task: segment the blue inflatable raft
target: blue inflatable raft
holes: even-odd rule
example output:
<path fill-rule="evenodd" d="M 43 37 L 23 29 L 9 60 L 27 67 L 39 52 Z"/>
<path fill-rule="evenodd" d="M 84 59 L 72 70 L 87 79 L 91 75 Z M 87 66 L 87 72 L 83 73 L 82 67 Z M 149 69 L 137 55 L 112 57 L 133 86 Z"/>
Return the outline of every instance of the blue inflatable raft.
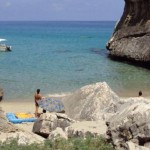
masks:
<path fill-rule="evenodd" d="M 17 118 L 15 114 L 13 113 L 6 113 L 6 116 L 10 123 L 11 122 L 15 124 L 18 124 L 24 122 L 35 122 L 36 120 L 36 118 L 25 118 L 23 119 Z"/>

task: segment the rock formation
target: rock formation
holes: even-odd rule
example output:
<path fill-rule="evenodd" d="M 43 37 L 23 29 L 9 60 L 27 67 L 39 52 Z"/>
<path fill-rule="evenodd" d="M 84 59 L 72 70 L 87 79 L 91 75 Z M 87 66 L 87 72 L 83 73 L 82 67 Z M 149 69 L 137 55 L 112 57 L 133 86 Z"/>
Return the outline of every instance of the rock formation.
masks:
<path fill-rule="evenodd" d="M 109 55 L 114 58 L 122 58 L 136 62 L 136 63 L 139 62 L 143 63 L 148 66 L 150 65 L 150 1 L 148 0 L 125 0 L 125 5 L 124 12 L 120 20 L 116 26 L 115 30 L 110 40 L 107 44 L 107 46 L 106 46 L 109 51 Z"/>
<path fill-rule="evenodd" d="M 108 127 L 107 133 L 108 137 L 108 139 L 112 141 L 113 145 L 114 145 L 116 150 L 146 150 L 150 149 L 150 119 L 149 121 L 150 115 L 150 104 L 149 100 L 142 98 L 138 97 L 140 98 L 130 98 L 123 102 L 126 102 L 122 104 L 118 110 L 119 111 L 115 113 L 113 117 L 109 119 L 107 123 Z"/>
<path fill-rule="evenodd" d="M 23 130 L 12 124 L 7 121 L 4 114 L 2 110 L 0 110 L 0 141 L 6 141 L 6 139 L 12 137 L 18 138 L 18 143 L 23 144 L 29 144 L 35 142 L 41 143 L 44 141 L 43 138 L 38 136 L 39 135 L 43 136 L 49 139 L 53 139 L 62 138 L 67 139 L 71 137 L 82 137 L 84 138 L 89 135 L 93 137 L 100 136 L 107 137 L 108 141 L 112 142 L 116 150 L 146 150 L 150 149 L 150 99 L 146 99 L 142 97 L 126 98 L 119 98 L 111 89 L 105 82 L 85 86 L 75 92 L 71 95 L 63 99 L 64 104 L 66 109 L 65 109 L 67 114 L 57 113 L 50 113 L 46 112 L 39 117 L 34 124 L 33 131 L 35 134 L 23 131 Z M 79 120 L 77 121 L 70 118 L 72 118 Z"/>
<path fill-rule="evenodd" d="M 35 122 L 33 128 L 33 132 L 46 138 L 49 136 L 52 131 L 56 130 L 57 127 L 58 129 L 58 127 L 63 129 L 64 131 L 65 129 L 65 128 L 69 126 L 73 123 L 75 122 L 75 121 L 67 117 L 67 115 L 59 113 L 45 113 L 41 115 Z"/>
<path fill-rule="evenodd" d="M 71 137 L 80 137 L 85 138 L 86 136 L 90 136 L 94 137 L 99 136 L 107 137 L 108 141 L 112 142 L 116 150 L 146 150 L 150 149 L 150 100 L 142 97 L 125 98 L 123 99 L 119 98 L 109 87 L 105 82 L 85 86 L 75 92 L 71 95 L 63 99 L 66 110 L 67 115 L 63 114 L 55 113 L 50 113 L 42 114 L 39 119 L 35 123 L 33 129 L 34 132 L 41 135 L 44 134 L 50 139 L 64 138 L 67 139 Z M 79 120 L 81 121 L 74 121 L 68 117 Z"/>
<path fill-rule="evenodd" d="M 106 113 L 108 117 L 108 115 L 117 111 L 117 107 L 116 105 L 120 99 L 119 98 L 111 89 L 107 84 L 106 82 L 99 82 L 99 83 L 88 85 L 83 87 L 75 92 L 71 95 L 65 98 L 64 98 L 63 102 L 65 106 L 65 110 L 67 115 L 72 118 L 76 120 L 81 120 L 92 121 L 101 120 L 104 115 L 106 116 Z"/>
<path fill-rule="evenodd" d="M 56 136 L 62 137 L 66 139 L 70 137 L 85 137 L 89 135 L 93 136 L 93 137 L 101 135 L 105 135 L 106 131 L 106 128 L 105 119 L 108 118 L 117 111 L 118 103 L 120 101 L 119 97 L 115 94 L 107 84 L 107 83 L 103 82 L 103 83 L 100 82 L 95 84 L 85 86 L 75 92 L 71 95 L 68 96 L 62 100 L 65 106 L 66 116 L 65 114 L 57 113 L 49 113 L 43 114 L 38 118 L 34 124 L 33 128 L 33 132 L 37 134 L 50 139 L 54 139 L 58 137 Z M 72 118 L 74 119 L 69 119 Z M 79 121 L 74 121 L 77 120 Z"/>
<path fill-rule="evenodd" d="M 56 130 L 51 131 L 48 137 L 48 139 L 54 140 L 58 138 L 62 138 L 67 140 L 68 138 L 67 134 L 65 132 L 62 128 L 58 127 L 55 129 Z"/>
<path fill-rule="evenodd" d="M 105 137 L 106 133 L 107 125 L 106 127 L 105 121 L 101 120 L 97 121 L 84 121 L 78 122 L 80 121 L 75 121 L 67 117 L 67 115 L 55 113 L 50 113 L 46 112 L 48 113 L 41 114 L 40 118 L 35 122 L 33 128 L 33 132 L 42 136 L 49 139 L 53 139 L 62 138 L 67 139 L 73 137 L 80 137 L 84 138 L 88 136 L 94 137 L 98 136 L 102 136 Z"/>

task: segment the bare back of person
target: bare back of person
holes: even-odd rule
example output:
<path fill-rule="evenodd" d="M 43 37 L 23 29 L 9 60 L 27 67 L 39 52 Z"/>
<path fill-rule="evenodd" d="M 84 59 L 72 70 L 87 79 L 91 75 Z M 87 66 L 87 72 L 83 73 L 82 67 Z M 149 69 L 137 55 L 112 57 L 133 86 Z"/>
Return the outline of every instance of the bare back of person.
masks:
<path fill-rule="evenodd" d="M 40 89 L 37 89 L 37 91 L 34 96 L 35 104 L 35 116 L 38 117 L 39 113 L 38 112 L 38 108 L 39 106 L 37 102 L 38 101 L 42 99 L 42 97 L 40 93 Z"/>
<path fill-rule="evenodd" d="M 35 96 L 33 97 L 35 97 L 35 101 L 41 100 L 42 98 L 42 96 L 40 94 L 36 93 L 35 92 Z"/>

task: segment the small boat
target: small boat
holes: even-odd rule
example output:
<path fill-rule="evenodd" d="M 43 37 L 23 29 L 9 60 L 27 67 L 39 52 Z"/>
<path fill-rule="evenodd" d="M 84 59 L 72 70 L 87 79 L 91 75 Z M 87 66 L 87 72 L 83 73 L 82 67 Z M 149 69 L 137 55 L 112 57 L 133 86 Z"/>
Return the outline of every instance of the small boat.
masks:
<path fill-rule="evenodd" d="M 6 44 L 0 44 L 0 51 L 3 52 L 11 51 L 11 46 L 7 46 Z M 0 42 L 6 41 L 6 39 L 0 39 Z"/>

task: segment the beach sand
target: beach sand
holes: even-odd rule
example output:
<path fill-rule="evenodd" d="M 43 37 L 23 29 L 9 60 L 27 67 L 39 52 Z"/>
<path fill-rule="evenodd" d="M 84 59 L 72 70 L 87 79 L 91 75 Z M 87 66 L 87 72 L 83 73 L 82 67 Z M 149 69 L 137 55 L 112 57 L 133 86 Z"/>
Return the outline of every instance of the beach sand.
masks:
<path fill-rule="evenodd" d="M 23 102 L 25 101 L 17 102 L 15 101 L 11 102 L 7 101 L 9 102 L 5 101 L 3 101 L 0 103 L 0 107 L 2 107 L 2 109 L 6 112 L 11 112 L 16 113 L 21 112 L 19 113 L 23 112 L 30 113 L 34 113 L 35 111 L 35 107 L 34 102 Z"/>
<path fill-rule="evenodd" d="M 20 101 L 22 102 L 14 101 L 8 101 L 2 100 L 4 101 L 0 102 L 0 107 L 2 107 L 2 109 L 4 112 L 5 113 L 11 112 L 14 113 L 30 113 L 34 114 L 35 110 L 35 106 L 34 101 Z M 33 125 L 34 123 L 32 122 L 30 123 L 15 124 L 17 125 L 17 126 L 29 132 L 32 132 Z M 42 109 L 40 107 L 39 109 L 39 113 L 42 113 Z M 144 97 L 150 100 L 150 96 L 148 97 Z M 123 98 L 123 97 L 120 99 L 127 99 L 127 97 Z"/>
<path fill-rule="evenodd" d="M 23 102 L 17 102 L 13 101 L 13 102 L 2 101 L 0 104 L 0 107 L 2 107 L 2 109 L 4 112 L 5 113 L 11 112 L 14 113 L 33 113 L 34 115 L 35 110 L 35 106 L 34 102 L 27 102 L 21 101 Z M 31 132 L 32 132 L 33 125 L 34 123 L 32 122 L 27 123 L 15 124 L 17 126 L 20 128 L 21 128 L 26 131 Z M 39 108 L 39 112 L 42 112 L 42 109 Z"/>

